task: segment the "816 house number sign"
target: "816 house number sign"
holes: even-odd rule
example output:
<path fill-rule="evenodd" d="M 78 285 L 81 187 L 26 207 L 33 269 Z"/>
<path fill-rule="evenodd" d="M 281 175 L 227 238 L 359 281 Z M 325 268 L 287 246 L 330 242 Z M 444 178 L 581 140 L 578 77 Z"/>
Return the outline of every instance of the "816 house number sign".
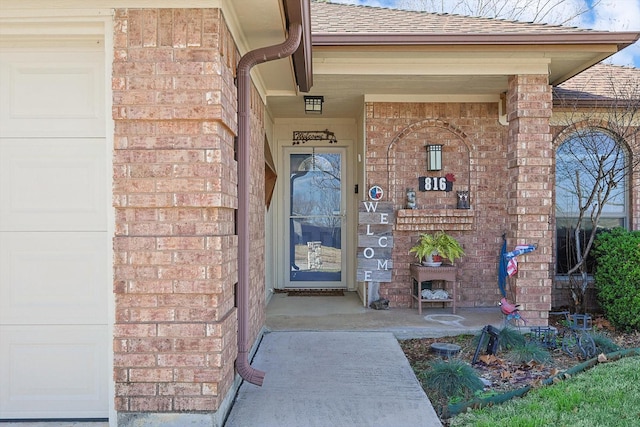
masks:
<path fill-rule="evenodd" d="M 419 177 L 419 190 L 424 192 L 425 191 L 452 191 L 453 183 L 455 180 L 454 174 L 448 174 L 443 177 Z"/>
<path fill-rule="evenodd" d="M 419 177 L 419 191 L 447 191 L 447 181 L 445 177 Z"/>

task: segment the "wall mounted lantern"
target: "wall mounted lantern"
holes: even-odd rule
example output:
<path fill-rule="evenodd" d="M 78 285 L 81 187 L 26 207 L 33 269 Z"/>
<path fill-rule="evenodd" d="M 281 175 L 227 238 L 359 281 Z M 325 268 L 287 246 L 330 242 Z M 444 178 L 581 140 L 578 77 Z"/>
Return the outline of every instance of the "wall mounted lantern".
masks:
<path fill-rule="evenodd" d="M 434 145 L 426 145 L 427 155 L 427 170 L 432 171 L 438 171 L 442 169 L 442 149 L 443 145 L 436 144 Z"/>
<path fill-rule="evenodd" d="M 324 101 L 324 96 L 304 96 L 305 110 L 305 114 L 322 114 L 322 105 Z"/>

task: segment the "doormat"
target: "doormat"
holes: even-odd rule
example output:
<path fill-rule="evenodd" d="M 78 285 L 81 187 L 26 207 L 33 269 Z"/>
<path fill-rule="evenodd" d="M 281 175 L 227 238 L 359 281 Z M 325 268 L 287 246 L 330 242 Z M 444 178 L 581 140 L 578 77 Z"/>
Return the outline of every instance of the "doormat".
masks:
<path fill-rule="evenodd" d="M 288 296 L 344 296 L 343 290 L 339 289 L 291 289 L 289 290 L 281 290 L 280 292 L 284 293 L 286 292 Z"/>

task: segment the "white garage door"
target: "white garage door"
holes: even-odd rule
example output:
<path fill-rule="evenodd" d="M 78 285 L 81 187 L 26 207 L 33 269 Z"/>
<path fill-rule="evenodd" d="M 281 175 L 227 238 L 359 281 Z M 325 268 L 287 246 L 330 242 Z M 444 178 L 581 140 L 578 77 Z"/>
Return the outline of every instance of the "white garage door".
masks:
<path fill-rule="evenodd" d="M 102 418 L 108 416 L 109 341 L 108 318 L 110 243 L 107 231 L 107 216 L 109 200 L 107 176 L 107 149 L 105 137 L 104 45 L 101 40 L 5 40 L 0 41 L 0 419 L 39 418 Z"/>

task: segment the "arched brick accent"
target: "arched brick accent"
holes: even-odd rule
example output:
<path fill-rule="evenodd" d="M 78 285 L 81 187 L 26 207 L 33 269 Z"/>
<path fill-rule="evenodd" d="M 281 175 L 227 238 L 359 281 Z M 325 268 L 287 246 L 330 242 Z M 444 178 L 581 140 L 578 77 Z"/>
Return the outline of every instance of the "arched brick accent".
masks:
<path fill-rule="evenodd" d="M 445 173 L 453 173 L 456 178 L 456 187 L 474 192 L 472 183 L 477 183 L 476 172 L 472 166 L 471 156 L 473 151 L 467 139 L 466 133 L 451 123 L 438 119 L 426 119 L 411 124 L 405 128 L 392 139 L 387 148 L 387 169 L 389 188 L 389 198 L 399 209 L 403 208 L 404 202 L 405 187 L 417 187 L 417 176 L 439 176 Z M 443 167 L 442 171 L 427 173 L 426 168 L 426 153 L 423 148 L 425 144 L 419 145 L 414 142 L 424 140 L 428 143 L 443 144 Z M 429 200 L 430 207 L 439 208 L 454 208 L 448 198 L 439 197 L 435 200 Z M 409 175 L 415 176 L 415 185 L 408 185 Z M 398 149 L 405 141 L 407 146 L 402 150 Z M 433 136 L 434 140 L 429 140 L 428 136 Z"/>

